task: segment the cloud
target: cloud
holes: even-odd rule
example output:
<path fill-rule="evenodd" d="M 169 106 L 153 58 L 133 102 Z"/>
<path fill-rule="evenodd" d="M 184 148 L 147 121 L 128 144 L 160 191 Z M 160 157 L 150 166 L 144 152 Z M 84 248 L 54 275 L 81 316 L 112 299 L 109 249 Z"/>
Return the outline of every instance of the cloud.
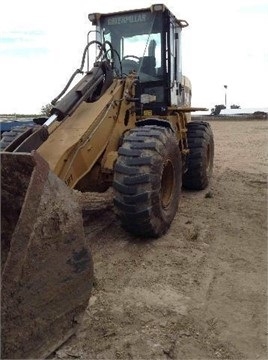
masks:
<path fill-rule="evenodd" d="M 0 57 L 16 57 L 21 58 L 25 57 L 32 58 L 40 56 L 44 56 L 48 49 L 42 46 L 44 36 L 44 32 L 40 31 L 7 31 L 2 33 L 0 37 Z"/>

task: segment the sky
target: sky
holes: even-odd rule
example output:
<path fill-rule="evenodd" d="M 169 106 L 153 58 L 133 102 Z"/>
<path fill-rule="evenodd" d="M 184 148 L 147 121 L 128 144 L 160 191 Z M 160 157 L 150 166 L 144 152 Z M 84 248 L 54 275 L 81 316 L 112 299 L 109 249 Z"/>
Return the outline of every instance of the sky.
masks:
<path fill-rule="evenodd" d="M 104 0 L 93 1 L 87 0 L 0 0 L 0 114 L 39 114 L 43 106 L 51 102 L 61 91 L 74 71 L 80 67 L 83 50 L 86 44 L 87 33 L 92 27 L 88 20 L 88 14 L 96 12 L 103 13 L 149 7 L 158 1 L 137 0 L 130 2 L 123 0 L 108 1 Z M 225 91 L 227 95 L 227 107 L 233 104 L 239 105 L 243 108 L 268 108 L 267 86 L 268 82 L 268 0 L 167 0 L 162 2 L 179 18 L 187 20 L 190 26 L 183 30 L 182 41 L 182 64 L 183 74 L 190 78 L 192 85 L 192 106 L 211 108 L 218 104 L 225 104 Z M 227 84 L 227 91 L 223 86 Z"/>

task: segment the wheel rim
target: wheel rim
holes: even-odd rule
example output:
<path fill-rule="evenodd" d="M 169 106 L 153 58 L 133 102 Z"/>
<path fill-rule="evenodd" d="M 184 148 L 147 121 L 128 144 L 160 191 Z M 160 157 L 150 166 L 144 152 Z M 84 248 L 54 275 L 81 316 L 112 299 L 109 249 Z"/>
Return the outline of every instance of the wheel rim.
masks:
<path fill-rule="evenodd" d="M 209 174 L 211 170 L 212 161 L 210 160 L 212 160 L 211 157 L 211 148 L 209 144 L 207 147 L 206 162 L 206 172 Z"/>
<path fill-rule="evenodd" d="M 161 200 L 163 208 L 167 208 L 169 205 L 171 201 L 174 185 L 174 169 L 171 161 L 169 159 L 164 165 L 161 182 Z"/>

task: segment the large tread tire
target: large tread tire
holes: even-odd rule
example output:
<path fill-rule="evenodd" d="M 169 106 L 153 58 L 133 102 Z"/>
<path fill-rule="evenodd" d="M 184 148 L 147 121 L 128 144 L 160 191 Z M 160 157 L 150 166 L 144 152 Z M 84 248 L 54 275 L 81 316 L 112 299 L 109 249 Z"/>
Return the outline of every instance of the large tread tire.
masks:
<path fill-rule="evenodd" d="M 171 129 L 158 126 L 144 126 L 131 129 L 124 138 L 123 143 L 118 152 L 119 154 L 114 171 L 114 203 L 123 228 L 132 234 L 144 237 L 156 238 L 164 234 L 168 229 L 177 211 L 181 192 L 182 180 L 182 162 L 178 142 Z"/>
<path fill-rule="evenodd" d="M 0 151 L 4 151 L 11 143 L 22 135 L 29 129 L 33 128 L 37 125 L 34 124 L 32 125 L 27 125 L 17 126 L 12 129 L 9 131 L 3 132 L 2 137 L 0 143 Z"/>
<path fill-rule="evenodd" d="M 189 122 L 187 125 L 187 133 L 188 145 L 190 152 L 187 159 L 187 171 L 184 173 L 182 181 L 184 188 L 194 190 L 203 190 L 208 186 L 210 179 L 212 175 L 213 168 L 214 150 L 214 142 L 213 133 L 210 124 L 206 122 L 203 121 L 199 122 Z"/>

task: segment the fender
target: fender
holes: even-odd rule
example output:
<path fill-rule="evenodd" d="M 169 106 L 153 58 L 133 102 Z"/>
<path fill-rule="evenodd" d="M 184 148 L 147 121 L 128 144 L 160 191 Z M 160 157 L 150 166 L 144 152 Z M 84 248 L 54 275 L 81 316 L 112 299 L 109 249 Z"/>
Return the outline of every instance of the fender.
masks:
<path fill-rule="evenodd" d="M 174 134 L 175 132 L 175 130 L 173 126 L 172 127 L 172 123 L 167 120 L 165 120 L 157 118 L 149 118 L 141 120 L 140 120 L 136 122 L 136 126 L 139 127 L 147 125 L 154 125 L 162 127 L 171 129 Z"/>

